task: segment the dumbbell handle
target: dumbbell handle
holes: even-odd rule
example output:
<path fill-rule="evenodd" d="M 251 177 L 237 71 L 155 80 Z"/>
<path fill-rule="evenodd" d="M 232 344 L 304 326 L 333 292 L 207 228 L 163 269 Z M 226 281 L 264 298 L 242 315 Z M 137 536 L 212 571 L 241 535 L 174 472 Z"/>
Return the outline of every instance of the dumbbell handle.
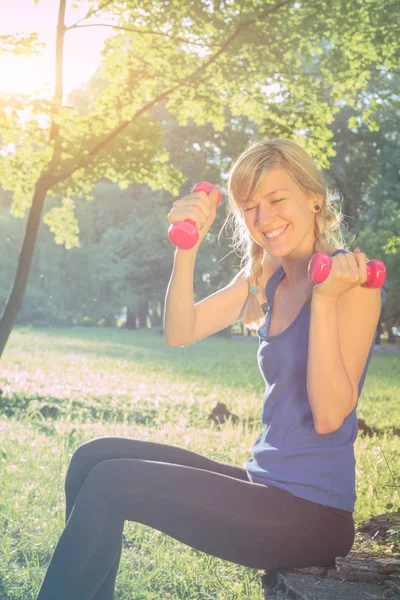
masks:
<path fill-rule="evenodd" d="M 332 261 L 331 257 L 327 254 L 323 253 L 315 253 L 309 261 L 308 270 L 308 275 L 311 282 L 316 283 L 321 283 L 327 278 L 330 272 Z M 372 259 L 367 262 L 367 280 L 364 286 L 370 288 L 380 288 L 384 284 L 386 277 L 386 269 L 384 263 L 378 259 Z"/>
<path fill-rule="evenodd" d="M 189 249 L 193 247 L 198 243 L 199 235 L 196 224 L 191 219 L 185 219 L 187 220 L 174 222 L 170 227 L 168 233 L 168 237 L 171 243 L 182 249 Z M 192 192 L 193 193 L 197 191 L 205 191 L 208 195 L 215 186 L 208 182 L 199 182 L 193 187 Z M 218 189 L 219 193 L 217 203 L 217 207 L 220 203 L 222 198 L 222 193 Z"/>

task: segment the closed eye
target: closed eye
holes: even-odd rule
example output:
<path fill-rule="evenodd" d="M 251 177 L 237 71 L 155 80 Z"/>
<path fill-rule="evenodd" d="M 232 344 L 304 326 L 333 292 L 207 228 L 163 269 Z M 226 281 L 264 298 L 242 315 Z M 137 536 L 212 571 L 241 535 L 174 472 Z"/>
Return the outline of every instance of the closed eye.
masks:
<path fill-rule="evenodd" d="M 283 198 L 270 202 L 272 203 L 270 204 L 274 203 L 279 202 L 285 199 Z M 255 208 L 257 207 L 251 207 L 244 210 L 246 211 L 243 212 L 246 212 L 254 209 Z"/>

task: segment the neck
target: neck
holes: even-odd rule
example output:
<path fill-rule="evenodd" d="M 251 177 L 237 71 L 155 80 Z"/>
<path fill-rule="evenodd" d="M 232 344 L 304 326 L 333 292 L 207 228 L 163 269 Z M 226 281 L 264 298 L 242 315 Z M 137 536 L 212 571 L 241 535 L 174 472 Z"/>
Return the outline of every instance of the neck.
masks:
<path fill-rule="evenodd" d="M 285 272 L 288 289 L 295 291 L 309 284 L 308 273 L 308 265 L 312 255 L 312 251 L 301 256 L 293 257 L 292 256 L 286 257 L 282 257 L 282 266 Z"/>

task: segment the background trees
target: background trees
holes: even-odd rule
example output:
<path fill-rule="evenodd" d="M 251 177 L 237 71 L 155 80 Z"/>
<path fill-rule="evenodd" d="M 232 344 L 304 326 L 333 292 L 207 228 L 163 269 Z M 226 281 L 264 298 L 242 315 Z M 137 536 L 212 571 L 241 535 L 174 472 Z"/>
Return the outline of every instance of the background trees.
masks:
<path fill-rule="evenodd" d="M 167 214 L 174 198 L 188 192 L 198 180 L 211 180 L 223 189 L 229 165 L 252 135 L 288 136 L 303 144 L 343 196 L 342 207 L 358 245 L 371 257 L 382 257 L 388 268 L 390 319 L 398 319 L 396 255 L 399 239 L 398 154 L 399 86 L 399 44 L 395 32 L 397 1 L 376 1 L 369 3 L 318 0 L 304 5 L 290 1 L 270 2 L 251 0 L 240 2 L 135 1 L 124 8 L 113 2 L 94 4 L 85 19 L 64 25 L 65 0 L 60 0 L 57 36 L 57 77 L 53 99 L 4 98 L 0 107 L 0 184 L 3 189 L 0 214 L 8 235 L 0 241 L 3 260 L 1 298 L 5 306 L 0 321 L 0 353 L 4 347 L 23 300 L 33 257 L 30 285 L 18 321 L 36 324 L 114 324 L 123 307 L 127 307 L 127 327 L 160 326 L 162 303 L 172 266 L 173 250 L 167 239 Z M 93 18 L 102 14 L 112 19 L 115 34 L 107 40 L 98 72 L 87 85 L 63 100 L 62 69 L 64 36 L 72 29 L 94 25 Z M 225 215 L 221 205 L 215 224 L 199 251 L 194 288 L 199 299 L 229 280 L 241 260 L 229 252 L 229 239 L 218 245 L 217 235 Z M 8 210 L 22 221 L 16 222 L 7 215 Z M 3 39 L 3 49 L 13 41 Z"/>

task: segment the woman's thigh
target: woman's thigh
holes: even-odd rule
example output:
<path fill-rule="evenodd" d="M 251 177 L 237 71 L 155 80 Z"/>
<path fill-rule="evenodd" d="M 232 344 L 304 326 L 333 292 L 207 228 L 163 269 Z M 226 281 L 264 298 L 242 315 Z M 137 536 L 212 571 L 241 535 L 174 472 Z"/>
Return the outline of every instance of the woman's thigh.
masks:
<path fill-rule="evenodd" d="M 108 502 L 112 512 L 124 520 L 136 521 L 157 529 L 197 550 L 241 565 L 259 569 L 287 568 L 314 565 L 328 566 L 334 564 L 334 557 L 347 555 L 353 541 L 353 531 L 350 523 L 324 506 L 296 497 L 284 490 L 240 479 L 224 474 L 195 467 L 144 459 L 120 458 L 103 461 L 93 468 L 83 489 L 83 496 L 89 499 L 102 498 Z"/>
<path fill-rule="evenodd" d="M 248 481 L 247 473 L 244 468 L 217 461 L 192 451 L 171 445 L 115 436 L 96 438 L 80 445 L 74 453 L 70 462 L 65 481 L 66 503 L 66 520 L 68 519 L 76 497 L 90 472 L 100 462 L 107 460 L 128 458 L 177 464 L 205 470 Z"/>

